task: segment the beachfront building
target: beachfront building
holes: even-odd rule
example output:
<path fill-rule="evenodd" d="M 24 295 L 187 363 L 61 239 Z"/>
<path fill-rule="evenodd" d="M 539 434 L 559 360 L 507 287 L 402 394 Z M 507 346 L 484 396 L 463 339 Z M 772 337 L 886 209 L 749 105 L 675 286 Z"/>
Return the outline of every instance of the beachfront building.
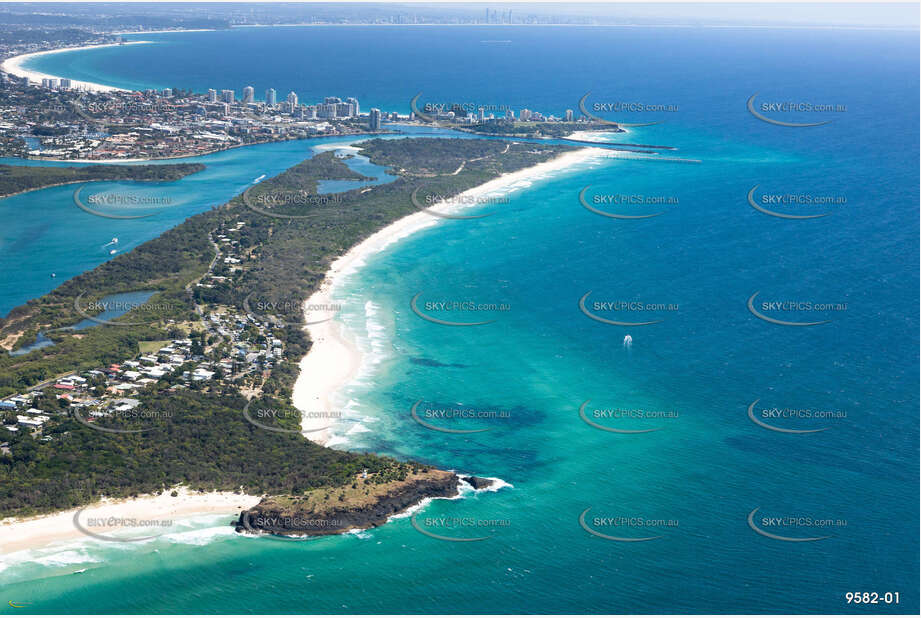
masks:
<path fill-rule="evenodd" d="M 371 108 L 369 116 L 369 130 L 380 130 L 381 126 L 381 111 L 377 108 Z"/>
<path fill-rule="evenodd" d="M 350 104 L 352 108 L 350 116 L 352 117 L 356 117 L 360 115 L 360 107 L 357 98 L 353 97 L 349 97 L 346 99 L 346 103 Z"/>
<path fill-rule="evenodd" d="M 346 102 L 341 102 L 336 104 L 336 117 L 343 118 L 350 118 L 355 116 L 355 108 L 353 104 Z"/>
<path fill-rule="evenodd" d="M 247 86 L 243 88 L 242 101 L 245 104 L 252 104 L 254 101 L 254 88 L 251 86 Z"/>
<path fill-rule="evenodd" d="M 574 118 L 574 113 L 572 109 L 569 109 L 565 110 L 565 118 L 566 122 L 573 122 Z"/>
<path fill-rule="evenodd" d="M 318 105 L 318 117 L 331 120 L 334 120 L 338 118 L 339 103 L 323 103 Z"/>
<path fill-rule="evenodd" d="M 265 103 L 255 100 L 250 85 L 243 94 L 244 99 L 236 99 L 235 90 L 209 89 L 199 94 L 172 89 L 148 89 L 142 92 L 115 92 L 107 94 L 116 113 L 98 114 L 101 122 L 113 121 L 134 127 L 132 131 L 105 137 L 74 131 L 42 139 L 42 148 L 30 151 L 34 156 L 74 159 L 156 158 L 171 156 L 192 156 L 206 153 L 233 143 L 248 143 L 265 140 L 278 140 L 327 132 L 346 133 L 361 131 L 367 126 L 367 109 L 362 117 L 358 99 L 331 97 L 319 105 L 299 105 L 296 93 L 289 94 L 289 102 L 278 98 L 275 89 L 267 89 Z M 0 123 L 0 147 L 4 154 L 18 153 L 24 146 L 7 138 L 18 134 L 19 127 L 40 125 L 44 120 L 41 114 L 27 108 L 13 107 L 12 117 L 4 117 Z M 46 96 L 67 98 L 67 83 L 45 75 L 45 81 L 38 80 Z M 249 110 L 259 107 L 260 115 L 242 117 L 238 112 L 242 111 L 241 100 Z M 162 104 L 178 96 L 183 99 L 175 106 Z M 20 89 L 11 78 L 6 84 L 15 91 Z M 71 82 L 71 89 L 84 87 L 78 82 Z M 53 104 L 67 105 L 66 99 Z M 354 120 L 360 117 L 361 127 Z"/>

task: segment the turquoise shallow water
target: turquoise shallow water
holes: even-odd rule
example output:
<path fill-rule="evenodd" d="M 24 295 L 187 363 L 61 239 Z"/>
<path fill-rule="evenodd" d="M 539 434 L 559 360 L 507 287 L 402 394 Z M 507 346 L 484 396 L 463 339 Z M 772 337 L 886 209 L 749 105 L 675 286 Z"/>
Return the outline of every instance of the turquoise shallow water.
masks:
<path fill-rule="evenodd" d="M 460 544 L 429 537 L 405 517 L 371 532 L 302 542 L 237 537 L 216 517 L 139 548 L 83 543 L 66 550 L 3 558 L 3 594 L 46 612 L 263 612 L 267 613 L 480 612 L 908 612 L 918 611 L 918 290 L 917 34 L 852 31 L 679 31 L 584 29 L 489 29 L 312 29 L 158 35 L 161 44 L 41 59 L 82 79 L 105 75 L 114 84 L 222 88 L 252 80 L 243 49 L 315 51 L 331 41 L 355 41 L 333 60 L 349 72 L 325 65 L 263 66 L 256 88 L 298 89 L 302 99 L 341 92 L 387 109 L 403 109 L 420 88 L 440 98 L 503 100 L 545 111 L 571 106 L 587 91 L 679 105 L 665 124 L 631 130 L 630 141 L 671 144 L 700 165 L 602 158 L 516 188 L 491 217 L 442 222 L 395 244 L 353 274 L 337 290 L 341 319 L 366 354 L 364 370 L 338 397 L 350 416 L 335 429 L 340 447 L 385 452 L 505 480 L 508 488 L 425 505 L 414 522 L 425 531 L 455 537 L 490 537 Z M 747 112 L 744 101 L 757 91 L 767 100 L 810 99 L 846 104 L 848 111 L 824 127 L 793 129 L 762 123 Z M 757 184 L 760 192 L 846 196 L 825 218 L 801 221 L 770 217 L 751 208 L 745 196 Z M 590 213 L 577 200 L 588 184 L 588 194 L 677 198 L 656 218 L 618 221 Z M 846 303 L 844 311 L 763 311 L 790 321 L 832 320 L 815 327 L 786 327 L 760 320 L 745 307 L 754 292 L 762 299 Z M 756 399 L 758 407 L 845 411 L 846 417 L 817 420 L 764 418 L 780 428 L 827 430 L 810 434 L 779 433 L 757 426 L 746 413 Z M 593 321 L 577 305 L 588 292 L 592 301 L 665 303 L 664 310 L 623 312 L 595 310 L 602 318 L 661 323 L 624 327 Z M 660 419 L 593 417 L 603 427 L 657 432 L 624 435 L 591 427 L 578 416 L 584 401 L 589 415 L 596 409 L 678 413 Z M 425 428 L 410 416 L 416 408 L 499 413 L 490 419 L 422 418 L 437 427 L 487 432 L 451 434 Z M 843 601 L 846 591 L 900 592 L 901 605 L 852 606 Z M 441 312 L 428 302 L 506 303 L 508 311 Z M 450 321 L 496 320 L 477 327 L 448 327 L 423 320 L 409 306 L 416 294 L 424 313 Z M 236 190 L 262 173 L 240 149 Z M 755 508 L 754 524 L 779 536 L 830 538 L 796 544 L 758 535 L 746 521 Z M 129 67 L 154 51 L 161 60 L 140 84 Z M 385 75 L 365 61 L 368 54 L 388 58 L 402 70 Z M 592 535 L 578 523 L 585 508 L 587 526 L 608 536 L 661 538 L 621 543 Z M 775 517 L 824 519 L 826 525 L 772 525 Z M 481 74 L 445 61 L 461 50 Z M 500 54 L 481 41 L 513 40 Z M 192 58 L 182 73 L 171 57 Z"/>
<path fill-rule="evenodd" d="M 106 182 L 59 186 L 0 199 L 0 217 L 5 222 L 0 232 L 0 269 L 5 273 L 0 285 L 0 312 L 5 312 L 56 287 L 60 282 L 87 270 L 158 235 L 192 215 L 221 204 L 240 193 L 259 179 L 274 176 L 318 152 L 342 148 L 368 137 L 355 136 L 346 138 L 320 138 L 249 146 L 198 157 L 170 160 L 162 163 L 203 163 L 207 168 L 178 181 L 165 183 Z M 327 181 L 324 190 L 346 190 L 359 185 L 389 181 L 389 176 L 379 167 L 356 158 L 348 161 L 358 172 L 377 179 L 373 181 Z M 122 220 L 99 217 L 79 209 L 73 200 L 76 190 L 81 203 L 104 214 L 146 215 L 140 219 Z M 67 165 L 61 163 L 0 159 L 4 164 Z M 126 207 L 116 199 L 134 201 Z"/>
<path fill-rule="evenodd" d="M 102 182 L 85 185 L 81 193 L 86 204 L 95 195 L 128 195 L 151 207 L 138 207 L 140 214 L 157 213 L 153 216 L 132 220 L 105 219 L 82 211 L 74 204 L 73 194 L 81 185 L 67 185 L 18 195 L 0 201 L 0 215 L 4 222 L 0 238 L 0 266 L 5 274 L 0 311 L 4 312 L 55 287 L 58 283 L 87 270 L 108 259 L 113 248 L 123 253 L 171 228 L 189 216 L 225 202 L 241 192 L 261 175 L 273 176 L 310 156 L 312 146 L 325 144 L 324 140 L 306 140 L 248 147 L 177 161 L 202 162 L 207 168 L 180 181 L 169 183 L 128 183 Z M 117 245 L 110 244 L 113 237 L 120 239 Z"/>

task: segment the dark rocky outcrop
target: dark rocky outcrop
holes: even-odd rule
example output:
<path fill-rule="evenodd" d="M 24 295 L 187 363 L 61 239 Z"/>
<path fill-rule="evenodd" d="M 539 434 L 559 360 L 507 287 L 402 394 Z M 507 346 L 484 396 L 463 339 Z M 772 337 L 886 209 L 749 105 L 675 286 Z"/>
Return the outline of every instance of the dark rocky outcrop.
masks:
<path fill-rule="evenodd" d="M 459 477 L 464 481 L 472 486 L 476 490 L 487 488 L 494 484 L 494 480 L 491 479 L 473 476 L 468 476 L 464 477 Z"/>
<path fill-rule="evenodd" d="M 286 536 L 322 536 L 342 533 L 352 529 L 363 529 L 381 526 L 391 516 L 401 512 L 427 498 L 457 496 L 459 479 L 454 473 L 438 470 L 428 470 L 408 475 L 406 480 L 375 484 L 372 479 L 358 478 L 352 487 L 345 489 L 327 489 L 313 490 L 303 497 L 279 496 L 265 498 L 255 507 L 241 512 L 239 519 L 234 523 L 237 533 L 267 533 Z"/>

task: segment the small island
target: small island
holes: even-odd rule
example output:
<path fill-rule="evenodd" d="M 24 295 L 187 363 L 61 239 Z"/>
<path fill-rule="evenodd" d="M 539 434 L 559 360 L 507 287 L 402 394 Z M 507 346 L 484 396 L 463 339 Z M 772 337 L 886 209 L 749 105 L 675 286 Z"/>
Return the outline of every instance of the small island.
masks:
<path fill-rule="evenodd" d="M 0 165 L 0 199 L 21 193 L 50 187 L 84 182 L 113 181 L 164 182 L 174 181 L 205 169 L 202 163 L 187 163 L 185 164 L 153 165 L 93 165 L 81 167 L 67 167 Z"/>

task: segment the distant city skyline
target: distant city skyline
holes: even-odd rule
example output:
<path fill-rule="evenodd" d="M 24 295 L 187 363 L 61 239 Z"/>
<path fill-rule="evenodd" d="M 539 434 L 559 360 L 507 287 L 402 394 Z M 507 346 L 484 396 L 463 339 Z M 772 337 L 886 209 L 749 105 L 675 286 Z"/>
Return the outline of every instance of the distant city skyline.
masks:
<path fill-rule="evenodd" d="M 590 2 L 568 3 L 535 1 L 523 2 L 515 0 L 498 3 L 480 3 L 374 2 L 279 3 L 257 0 L 250 2 L 233 1 L 181 3 L 169 2 L 159 4 L 104 0 L 93 3 L 54 3 L 60 12 L 97 18 L 104 17 L 124 23 L 141 22 L 137 25 L 142 30 L 144 17 L 168 17 L 177 21 L 196 22 L 200 28 L 208 21 L 225 21 L 227 25 L 302 23 L 359 23 L 401 24 L 446 23 L 476 25 L 491 24 L 650 25 L 825 26 L 854 27 L 917 28 L 919 24 L 919 8 L 917 3 L 836 3 L 832 11 L 825 2 L 787 2 L 780 4 L 757 2 L 708 3 L 658 2 L 646 3 Z M 5 16 L 32 11 L 50 2 L 0 4 L 0 21 Z"/>

